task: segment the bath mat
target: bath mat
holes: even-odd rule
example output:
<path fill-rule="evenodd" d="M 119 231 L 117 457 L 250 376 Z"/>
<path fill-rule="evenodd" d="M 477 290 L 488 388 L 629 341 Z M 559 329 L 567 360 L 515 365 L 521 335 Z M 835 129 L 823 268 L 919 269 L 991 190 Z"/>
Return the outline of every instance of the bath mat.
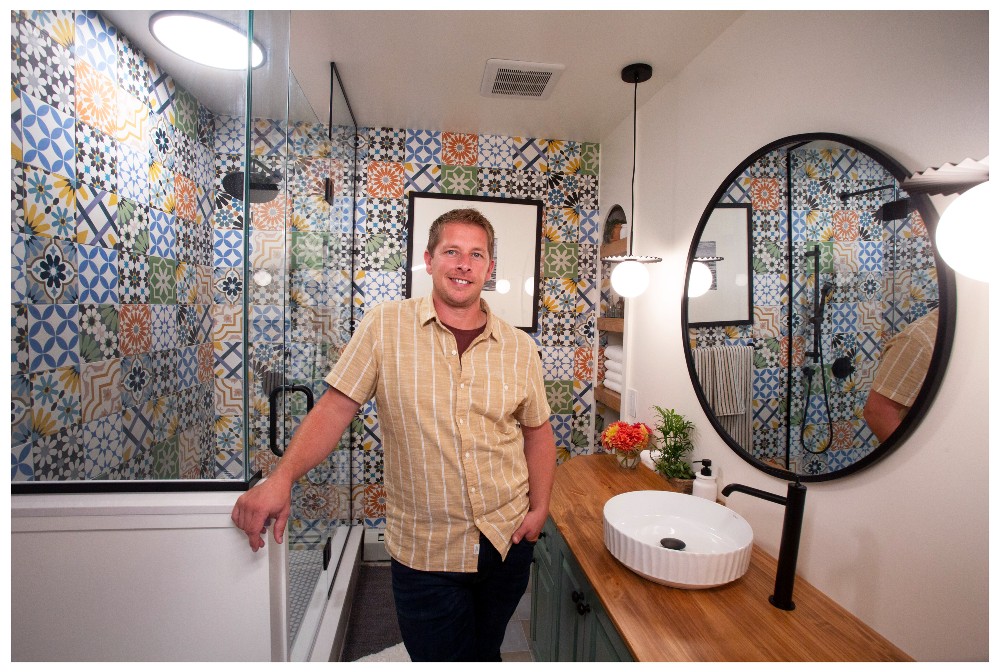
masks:
<path fill-rule="evenodd" d="M 354 662 L 411 662 L 403 643 L 399 643 L 382 651 L 362 657 Z"/>
<path fill-rule="evenodd" d="M 402 640 L 397 621 L 391 585 L 391 571 L 389 563 L 361 563 L 357 585 L 351 608 L 341 661 L 352 661 L 383 651 L 397 644 L 401 644 Z"/>

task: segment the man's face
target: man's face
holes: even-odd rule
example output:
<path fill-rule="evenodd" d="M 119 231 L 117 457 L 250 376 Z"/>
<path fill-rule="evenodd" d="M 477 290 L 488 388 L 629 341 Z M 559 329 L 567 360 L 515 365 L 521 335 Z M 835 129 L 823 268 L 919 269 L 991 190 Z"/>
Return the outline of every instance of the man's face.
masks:
<path fill-rule="evenodd" d="M 451 222 L 444 225 L 437 247 L 432 253 L 425 250 L 424 256 L 427 271 L 432 277 L 433 295 L 447 305 L 456 308 L 464 308 L 478 304 L 483 285 L 490 276 L 495 263 L 491 258 L 486 231 L 478 226 L 462 222 Z"/>

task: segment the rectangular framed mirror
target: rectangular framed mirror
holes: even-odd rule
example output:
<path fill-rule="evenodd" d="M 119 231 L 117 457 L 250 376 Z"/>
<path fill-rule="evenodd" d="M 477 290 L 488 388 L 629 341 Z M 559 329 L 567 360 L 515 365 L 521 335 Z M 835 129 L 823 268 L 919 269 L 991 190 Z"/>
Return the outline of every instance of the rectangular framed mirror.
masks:
<path fill-rule="evenodd" d="M 496 268 L 484 287 L 483 296 L 493 312 L 513 326 L 532 333 L 538 329 L 538 302 L 540 287 L 540 262 L 543 202 L 532 199 L 507 199 L 479 196 L 409 192 L 406 297 L 429 296 L 432 288 L 431 276 L 426 271 L 423 257 L 431 224 L 441 215 L 453 209 L 472 208 L 483 214 L 494 227 Z"/>
<path fill-rule="evenodd" d="M 690 326 L 707 326 L 735 324 L 748 324 L 752 322 L 752 276 L 750 272 L 752 251 L 750 232 L 752 217 L 752 207 L 748 204 L 718 204 L 714 209 L 698 242 L 695 263 L 702 263 L 711 270 L 712 280 L 709 289 L 699 296 L 688 296 L 688 318 Z"/>

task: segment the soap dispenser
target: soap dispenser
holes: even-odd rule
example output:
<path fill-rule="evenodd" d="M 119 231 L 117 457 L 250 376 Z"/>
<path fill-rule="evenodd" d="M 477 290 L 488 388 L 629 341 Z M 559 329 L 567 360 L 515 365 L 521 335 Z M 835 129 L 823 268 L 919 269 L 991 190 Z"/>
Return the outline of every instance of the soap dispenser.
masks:
<path fill-rule="evenodd" d="M 696 476 L 693 486 L 692 494 L 709 500 L 713 502 L 717 500 L 717 482 L 716 477 L 712 471 L 710 458 L 696 461 L 702 463 L 703 467 Z"/>

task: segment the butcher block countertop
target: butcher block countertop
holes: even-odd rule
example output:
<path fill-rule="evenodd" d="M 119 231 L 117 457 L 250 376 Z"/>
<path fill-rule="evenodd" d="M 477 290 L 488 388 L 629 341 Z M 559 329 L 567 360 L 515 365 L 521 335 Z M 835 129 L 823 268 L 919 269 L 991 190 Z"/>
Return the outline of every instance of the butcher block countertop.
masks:
<path fill-rule="evenodd" d="M 636 661 L 911 661 L 906 654 L 804 580 L 796 578 L 793 597 L 797 609 L 782 611 L 770 605 L 767 599 L 773 592 L 777 560 L 754 546 L 749 570 L 742 578 L 721 587 L 697 590 L 671 588 L 640 577 L 616 560 L 603 544 L 603 508 L 606 501 L 617 494 L 637 490 L 672 490 L 666 479 L 642 465 L 632 470 L 622 469 L 610 453 L 574 457 L 557 468 L 550 508 L 551 517 Z M 774 516 L 784 515 L 776 504 Z"/>

